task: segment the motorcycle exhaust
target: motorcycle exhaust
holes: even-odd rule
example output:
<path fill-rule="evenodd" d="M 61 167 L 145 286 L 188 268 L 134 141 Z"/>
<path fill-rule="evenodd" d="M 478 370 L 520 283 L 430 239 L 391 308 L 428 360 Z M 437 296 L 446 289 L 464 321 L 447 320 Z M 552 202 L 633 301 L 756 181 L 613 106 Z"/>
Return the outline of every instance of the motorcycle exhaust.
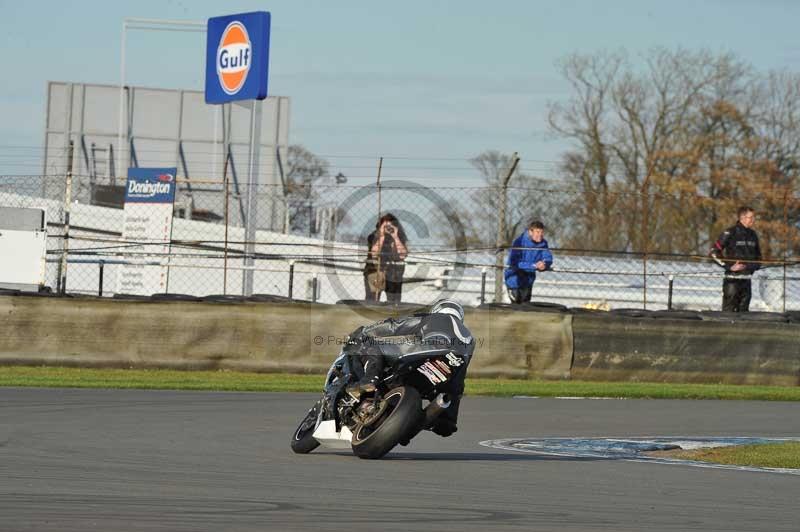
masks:
<path fill-rule="evenodd" d="M 437 419 L 451 404 L 449 397 L 443 393 L 439 393 L 423 411 L 422 419 L 418 425 L 404 438 L 405 442 L 401 444 L 406 445 L 421 431 L 431 427 Z"/>
<path fill-rule="evenodd" d="M 449 407 L 451 403 L 449 397 L 445 394 L 441 392 L 424 410 L 424 419 L 423 424 L 420 430 L 423 430 L 432 426 L 441 413 Z"/>

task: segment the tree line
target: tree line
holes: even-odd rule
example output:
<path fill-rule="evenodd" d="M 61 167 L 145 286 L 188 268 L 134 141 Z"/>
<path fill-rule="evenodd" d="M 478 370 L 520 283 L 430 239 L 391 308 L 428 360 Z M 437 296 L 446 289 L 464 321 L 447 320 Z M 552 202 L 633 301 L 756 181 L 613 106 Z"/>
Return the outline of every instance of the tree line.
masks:
<path fill-rule="evenodd" d="M 636 58 L 624 52 L 568 55 L 557 64 L 571 90 L 565 99 L 548 105 L 548 128 L 554 137 L 567 142 L 568 148 L 559 156 L 556 179 L 544 179 L 517 169 L 504 190 L 501 185 L 513 163 L 513 154 L 490 150 L 470 159 L 487 186 L 466 192 L 460 201 L 468 248 L 495 246 L 500 212 L 506 212 L 506 242 L 510 242 L 532 218 L 542 219 L 559 247 L 575 249 L 704 255 L 722 230 L 735 222 L 737 207 L 750 204 L 758 214 L 757 228 L 765 255 L 778 259 L 800 253 L 798 185 L 800 181 L 800 75 L 786 71 L 759 72 L 733 54 L 656 48 Z M 292 229 L 300 231 L 310 223 L 308 210 L 302 211 L 315 194 L 310 184 L 328 172 L 329 164 L 302 147 L 291 147 L 287 189 L 298 209 L 290 215 Z M 443 240 L 455 240 L 443 233 Z"/>
<path fill-rule="evenodd" d="M 723 229 L 736 221 L 736 209 L 744 203 L 756 209 L 764 254 L 775 257 L 797 250 L 797 224 L 800 214 L 797 192 L 800 152 L 800 76 L 786 71 L 761 74 L 732 54 L 698 51 L 655 49 L 634 61 L 626 53 L 574 54 L 560 62 L 560 72 L 573 88 L 569 100 L 549 106 L 549 125 L 552 131 L 572 144 L 560 160 L 560 174 L 573 191 L 564 213 L 570 229 L 565 235 L 567 243 L 591 248 L 686 254 L 704 254 Z"/>

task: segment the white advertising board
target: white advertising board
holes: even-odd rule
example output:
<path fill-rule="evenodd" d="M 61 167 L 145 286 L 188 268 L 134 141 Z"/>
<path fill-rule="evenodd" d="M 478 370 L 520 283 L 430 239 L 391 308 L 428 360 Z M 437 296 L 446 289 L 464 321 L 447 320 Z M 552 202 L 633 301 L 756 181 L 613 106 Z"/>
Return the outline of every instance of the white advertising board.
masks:
<path fill-rule="evenodd" d="M 172 229 L 176 168 L 129 168 L 126 186 L 122 240 L 126 245 L 123 265 L 117 278 L 116 293 L 138 295 L 149 295 L 166 292 L 168 287 L 170 242 Z"/>

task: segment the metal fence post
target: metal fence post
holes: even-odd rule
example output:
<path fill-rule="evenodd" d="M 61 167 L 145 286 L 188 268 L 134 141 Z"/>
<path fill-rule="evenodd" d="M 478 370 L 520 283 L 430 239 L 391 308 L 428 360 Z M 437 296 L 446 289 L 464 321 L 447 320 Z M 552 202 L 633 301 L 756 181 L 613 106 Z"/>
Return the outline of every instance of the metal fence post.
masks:
<path fill-rule="evenodd" d="M 378 213 L 377 214 L 378 218 L 380 218 L 382 205 L 381 204 L 381 176 L 383 160 L 383 157 L 380 157 L 379 160 L 376 180 L 377 202 Z"/>
<path fill-rule="evenodd" d="M 668 304 L 667 306 L 668 310 L 672 310 L 673 290 L 673 286 L 674 276 L 669 274 L 668 279 Z"/>
<path fill-rule="evenodd" d="M 293 300 L 293 293 L 294 271 L 294 267 L 295 263 L 294 260 L 289 260 L 289 269 L 288 296 L 289 300 Z"/>
<path fill-rule="evenodd" d="M 73 141 L 70 141 L 67 162 L 67 167 L 64 200 L 64 237 L 61 261 L 60 264 L 60 276 L 58 284 L 59 294 L 63 295 L 66 293 L 67 273 L 67 260 L 69 249 L 70 213 L 72 180 L 72 167 L 74 147 Z"/>
<path fill-rule="evenodd" d="M 99 275 L 98 296 L 102 298 L 103 292 L 104 270 L 105 262 L 102 258 L 99 262 Z"/>
<path fill-rule="evenodd" d="M 481 269 L 481 286 L 480 303 L 482 306 L 485 302 L 486 281 L 487 273 L 486 266 Z"/>
<path fill-rule="evenodd" d="M 520 160 L 517 152 L 514 152 L 512 165 L 508 173 L 503 180 L 499 191 L 501 195 L 500 198 L 496 244 L 496 253 L 495 264 L 496 268 L 495 285 L 495 302 L 499 302 L 502 300 L 503 290 L 502 274 L 506 248 L 506 228 L 507 194 L 508 184 Z"/>

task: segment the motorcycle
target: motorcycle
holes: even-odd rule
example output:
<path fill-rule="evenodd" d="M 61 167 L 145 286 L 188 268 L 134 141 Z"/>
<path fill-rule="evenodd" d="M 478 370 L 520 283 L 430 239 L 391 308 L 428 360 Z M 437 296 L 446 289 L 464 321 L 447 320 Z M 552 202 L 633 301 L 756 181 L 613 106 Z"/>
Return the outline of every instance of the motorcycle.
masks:
<path fill-rule="evenodd" d="M 321 445 L 333 448 L 350 448 L 358 458 L 375 459 L 383 457 L 399 443 L 406 445 L 421 431 L 432 427 L 438 418 L 450 405 L 450 399 L 446 391 L 453 378 L 460 378 L 468 363 L 468 352 L 451 347 L 406 353 L 402 346 L 383 346 L 384 370 L 374 395 L 356 397 L 346 392 L 347 385 L 358 381 L 363 371 L 358 353 L 346 346 L 333 363 L 326 376 L 323 395 L 306 414 L 292 437 L 291 448 L 295 453 L 304 454 L 312 451 Z M 428 401 L 423 410 L 423 401 Z"/>

